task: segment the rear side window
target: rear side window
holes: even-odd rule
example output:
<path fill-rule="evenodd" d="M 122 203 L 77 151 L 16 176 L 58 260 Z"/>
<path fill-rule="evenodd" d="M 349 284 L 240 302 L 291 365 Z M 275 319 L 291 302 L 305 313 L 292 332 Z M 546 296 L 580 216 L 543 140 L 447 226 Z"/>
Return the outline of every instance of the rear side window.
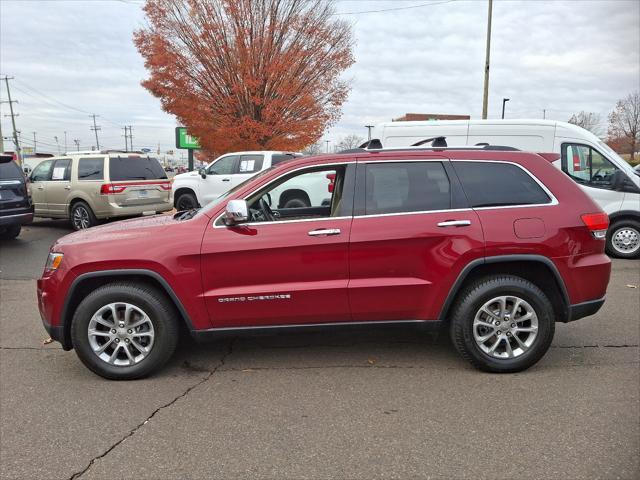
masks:
<path fill-rule="evenodd" d="M 103 180 L 104 176 L 103 170 L 104 166 L 104 158 L 80 158 L 78 164 L 78 180 Z"/>
<path fill-rule="evenodd" d="M 251 173 L 262 170 L 264 155 L 242 155 L 239 162 L 238 167 L 238 172 L 233 172 L 236 173 L 244 174 L 247 173 Z"/>
<path fill-rule="evenodd" d="M 460 162 L 454 161 L 452 163 L 460 180 L 471 207 L 484 207 L 514 205 L 544 204 L 550 203 L 551 199 L 534 179 L 521 168 L 513 164 L 493 162 Z"/>
<path fill-rule="evenodd" d="M 20 179 L 25 178 L 20 168 L 13 160 L 4 163 L 0 163 L 0 180 L 16 179 Z"/>
<path fill-rule="evenodd" d="M 374 214 L 413 212 L 450 209 L 451 205 L 450 183 L 443 166 L 440 162 L 389 162 L 391 163 L 367 164 L 366 169 L 365 204 L 365 213 L 369 215 Z"/>
<path fill-rule="evenodd" d="M 52 181 L 70 181 L 71 163 L 71 159 L 62 159 L 60 160 L 56 160 L 54 164 L 51 176 Z"/>
<path fill-rule="evenodd" d="M 296 158 L 296 155 L 292 154 L 273 154 L 272 156 L 271 165 L 274 166 L 285 161 L 290 160 Z"/>
<path fill-rule="evenodd" d="M 139 157 L 133 156 L 125 157 L 119 156 L 109 158 L 109 171 L 110 181 L 123 181 L 144 180 L 167 179 L 166 173 L 160 164 L 157 159 L 149 157 Z"/>

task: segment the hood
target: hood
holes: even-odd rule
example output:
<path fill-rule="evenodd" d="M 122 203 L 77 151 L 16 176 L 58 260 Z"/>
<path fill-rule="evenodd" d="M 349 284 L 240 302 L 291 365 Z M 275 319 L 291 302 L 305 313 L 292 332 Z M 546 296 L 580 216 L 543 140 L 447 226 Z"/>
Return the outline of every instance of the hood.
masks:
<path fill-rule="evenodd" d="M 53 246 L 60 246 L 91 242 L 117 241 L 121 241 L 133 238 L 138 238 L 142 236 L 151 236 L 148 238 L 159 238 L 156 236 L 171 226 L 179 223 L 170 215 L 154 215 L 154 216 L 117 221 L 88 229 L 75 232 L 60 238 Z"/>
<path fill-rule="evenodd" d="M 192 171 L 188 172 L 175 175 L 173 178 L 174 180 L 177 179 L 184 179 L 192 177 L 196 177 L 200 176 L 199 172 L 197 171 Z"/>

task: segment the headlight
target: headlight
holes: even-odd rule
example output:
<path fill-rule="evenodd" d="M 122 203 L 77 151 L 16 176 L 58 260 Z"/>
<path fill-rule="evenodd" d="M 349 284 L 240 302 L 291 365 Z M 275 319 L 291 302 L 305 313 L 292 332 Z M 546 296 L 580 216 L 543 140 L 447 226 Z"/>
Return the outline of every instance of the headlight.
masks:
<path fill-rule="evenodd" d="M 53 271 L 57 270 L 61 263 L 63 258 L 63 254 L 61 253 L 56 253 L 50 252 L 45 266 L 45 271 Z"/>

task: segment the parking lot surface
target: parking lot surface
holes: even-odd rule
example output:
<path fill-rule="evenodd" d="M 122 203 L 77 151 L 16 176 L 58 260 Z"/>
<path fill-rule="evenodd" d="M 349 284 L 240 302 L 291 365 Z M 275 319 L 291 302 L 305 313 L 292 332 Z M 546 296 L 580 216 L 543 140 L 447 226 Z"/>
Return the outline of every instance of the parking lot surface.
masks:
<path fill-rule="evenodd" d="M 93 374 L 82 365 L 73 352 L 64 352 L 57 343 L 42 345 L 45 336 L 36 305 L 35 279 L 40 275 L 50 244 L 70 230 L 64 221 L 38 221 L 25 229 L 16 241 L 0 243 L 0 474 L 2 479 L 225 478 L 619 478 L 640 478 L 640 384 L 639 363 L 640 309 L 640 262 L 615 260 L 606 304 L 598 314 L 571 324 L 558 324 L 552 348 L 538 365 L 520 374 L 498 375 L 479 373 L 458 357 L 447 337 L 404 329 L 314 333 L 232 338 L 201 346 L 185 338 L 168 367 L 149 379 L 130 382 L 109 382 Z"/>

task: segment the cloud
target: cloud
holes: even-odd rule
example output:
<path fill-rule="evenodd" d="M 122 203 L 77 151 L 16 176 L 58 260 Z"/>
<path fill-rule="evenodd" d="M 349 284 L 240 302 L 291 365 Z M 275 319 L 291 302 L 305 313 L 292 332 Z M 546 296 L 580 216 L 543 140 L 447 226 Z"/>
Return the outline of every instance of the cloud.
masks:
<path fill-rule="evenodd" d="M 66 130 L 70 139 L 78 137 L 86 148 L 93 142 L 88 113 L 98 113 L 105 146 L 120 147 L 123 143 L 121 126 L 133 125 L 134 145 L 173 148 L 175 119 L 161 110 L 159 101 L 139 85 L 147 75 L 141 58 L 132 43 L 132 32 L 145 23 L 140 2 L 100 1 L 0 1 L 0 73 L 12 76 L 13 97 L 19 100 L 17 125 L 28 140 L 36 130 L 39 140 L 53 146 Z M 638 87 L 640 80 L 640 2 L 607 0 L 603 1 L 495 1 L 493 15 L 489 117 L 500 115 L 502 98 L 508 96 L 507 117 L 541 117 L 544 108 L 548 118 L 566 120 L 574 112 L 585 110 L 607 115 L 618 99 Z M 448 3 L 403 10 L 340 17 L 352 23 L 356 39 L 355 64 L 344 76 L 352 80 L 352 90 L 339 123 L 328 131 L 326 137 L 334 142 L 350 133 L 366 136 L 364 125 L 387 121 L 408 112 L 469 114 L 478 119 L 481 114 L 487 7 L 486 1 L 454 1 Z M 338 12 L 374 10 L 427 3 L 416 0 L 377 1 L 338 1 L 336 5 Z M 1 118 L 4 135 L 10 131 L 9 118 Z"/>

